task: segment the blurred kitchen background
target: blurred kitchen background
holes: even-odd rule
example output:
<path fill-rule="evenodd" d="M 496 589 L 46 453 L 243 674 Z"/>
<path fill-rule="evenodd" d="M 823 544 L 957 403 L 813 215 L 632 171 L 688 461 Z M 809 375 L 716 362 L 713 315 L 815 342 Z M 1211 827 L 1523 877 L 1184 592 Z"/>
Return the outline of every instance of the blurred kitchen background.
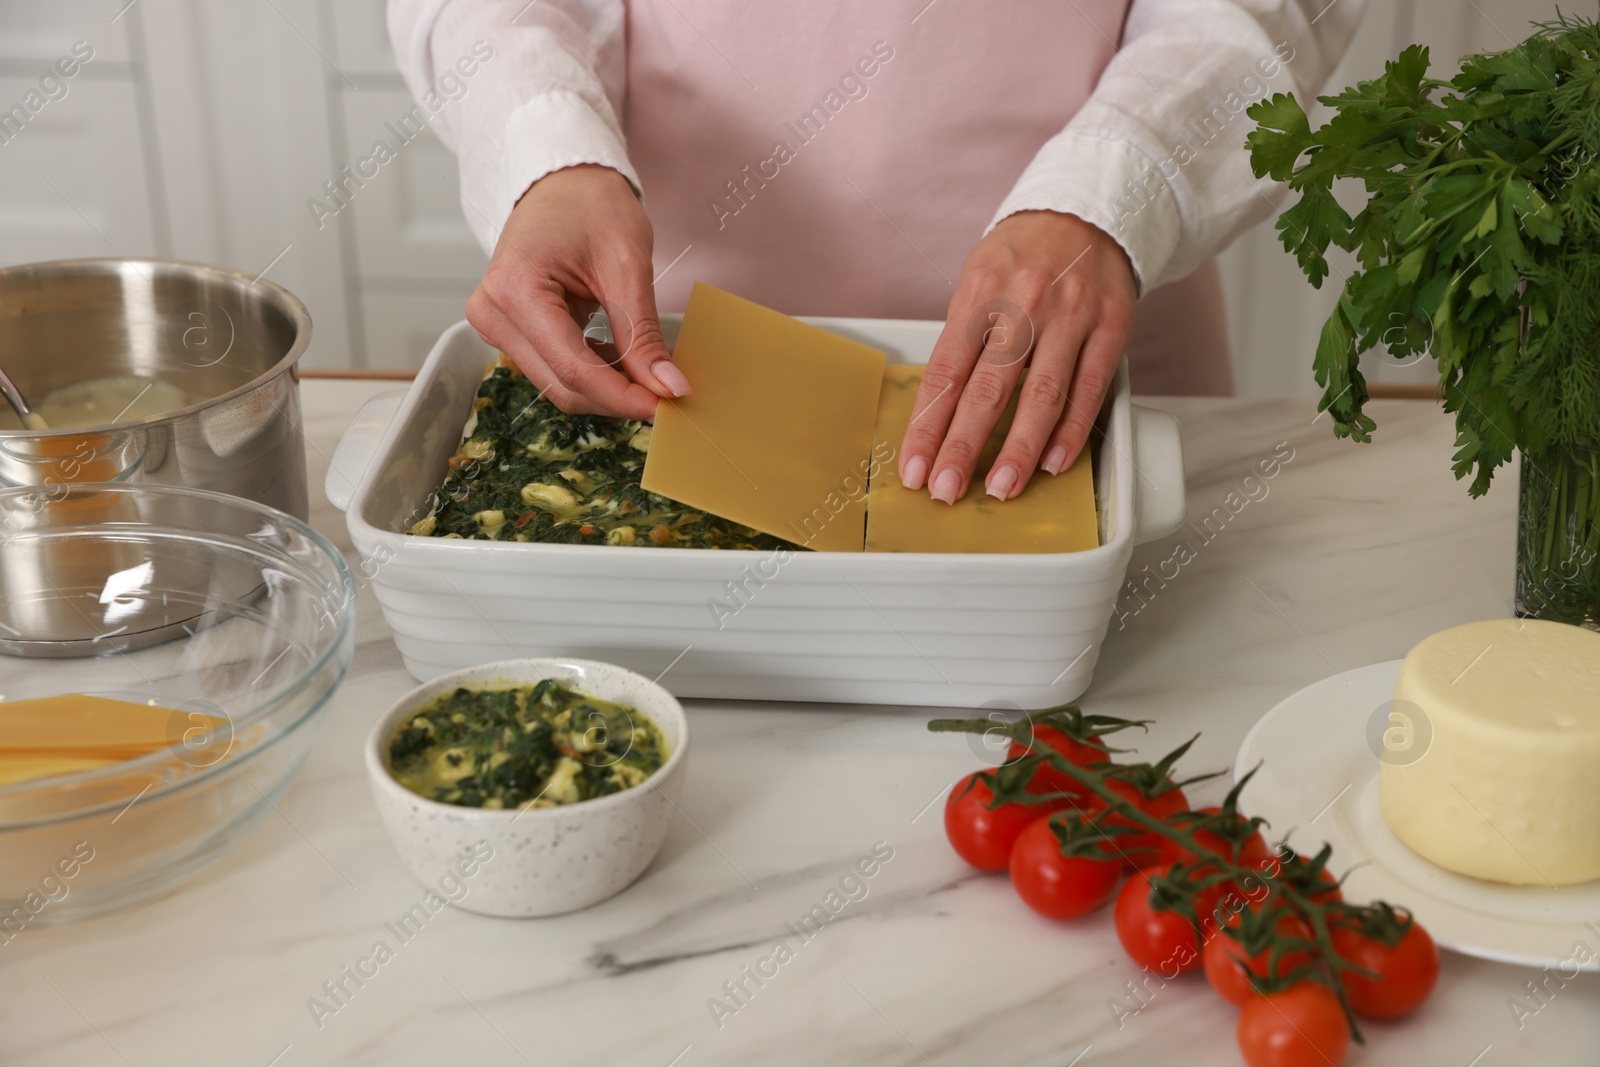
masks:
<path fill-rule="evenodd" d="M 486 261 L 459 214 L 454 158 L 428 133 L 410 143 L 319 230 L 306 204 L 342 166 L 358 158 L 412 103 L 392 60 L 381 0 L 0 0 L 0 114 L 40 87 L 41 75 L 82 41 L 94 52 L 72 77 L 49 85 L 46 103 L 20 130 L 0 126 L 0 264 L 86 256 L 165 256 L 208 261 L 268 275 L 307 301 L 316 322 L 307 367 L 399 369 L 418 367 L 442 329 L 463 317 L 463 305 Z M 1337 293 L 1338 274 L 1319 292 L 1311 289 L 1279 245 L 1269 220 L 1223 256 L 1240 393 L 1261 396 L 1314 395 L 1310 366 L 1318 330 Z M 1362 29 L 1334 80 L 1339 85 L 1380 73 L 1383 62 L 1413 40 L 1431 46 L 1436 71 L 1465 52 L 1503 48 L 1527 35 L 1529 21 L 1554 16 L 1556 0 L 1370 0 Z M 1398 392 L 1422 390 L 1436 376 L 1430 362 L 1398 368 L 1369 354 L 1369 378 Z"/>

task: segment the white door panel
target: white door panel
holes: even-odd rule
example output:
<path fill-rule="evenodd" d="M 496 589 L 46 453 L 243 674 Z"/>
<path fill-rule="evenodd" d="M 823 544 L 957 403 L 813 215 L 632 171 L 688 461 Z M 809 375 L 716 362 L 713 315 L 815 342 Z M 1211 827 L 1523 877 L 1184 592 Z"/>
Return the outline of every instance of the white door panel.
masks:
<path fill-rule="evenodd" d="M 128 0 L 0 0 L 0 60 L 39 64 L 41 73 L 46 66 L 66 54 L 75 41 L 83 40 L 94 48 L 94 62 L 128 63 L 130 57 L 127 14 Z"/>
<path fill-rule="evenodd" d="M 466 225 L 454 186 L 459 184 L 455 158 L 428 129 L 404 144 L 394 131 L 414 103 L 404 90 L 346 90 L 340 94 L 345 116 L 345 156 L 338 164 L 350 163 L 355 172 L 361 159 L 371 157 L 380 140 L 396 153 L 393 160 L 360 169 L 370 175 L 359 188 L 353 187 L 340 216 L 348 215 L 355 237 L 357 269 L 364 276 L 460 281 L 479 277 L 488 261 Z"/>
<path fill-rule="evenodd" d="M 17 130 L 0 134 L 10 138 L 0 145 L 0 234 L 4 234 L 4 260 L 13 263 L 86 256 L 150 256 L 159 252 L 149 193 L 140 131 L 131 82 L 76 80 L 68 97 L 49 103 Z M 20 100 L 33 81 L 18 76 L 0 76 L 0 101 Z"/>
<path fill-rule="evenodd" d="M 366 294 L 361 298 L 369 366 L 419 368 L 444 330 L 464 318 L 464 307 L 472 286 L 456 287 L 440 283 L 437 294 L 413 295 Z"/>
<path fill-rule="evenodd" d="M 381 75 L 399 78 L 387 31 L 384 0 L 336 0 L 330 4 L 338 66 L 347 73 Z"/>

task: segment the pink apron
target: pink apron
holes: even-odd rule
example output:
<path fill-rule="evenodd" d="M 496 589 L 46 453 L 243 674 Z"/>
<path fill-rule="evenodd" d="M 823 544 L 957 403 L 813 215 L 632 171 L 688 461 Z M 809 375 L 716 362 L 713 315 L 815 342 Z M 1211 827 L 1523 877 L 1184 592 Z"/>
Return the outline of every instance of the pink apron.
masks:
<path fill-rule="evenodd" d="M 640 175 L 654 231 L 658 305 L 663 312 L 682 310 L 694 280 L 708 282 L 790 314 L 943 320 L 964 259 L 1030 159 L 1081 107 L 1114 54 L 1129 0 L 1006 0 L 886 0 L 876 3 L 741 3 L 734 0 L 627 0 L 627 98 L 623 115 L 628 151 Z M 1231 385 L 1221 294 L 1214 264 L 1149 294 L 1141 304 L 1131 352 L 1136 391 L 1226 393 Z"/>

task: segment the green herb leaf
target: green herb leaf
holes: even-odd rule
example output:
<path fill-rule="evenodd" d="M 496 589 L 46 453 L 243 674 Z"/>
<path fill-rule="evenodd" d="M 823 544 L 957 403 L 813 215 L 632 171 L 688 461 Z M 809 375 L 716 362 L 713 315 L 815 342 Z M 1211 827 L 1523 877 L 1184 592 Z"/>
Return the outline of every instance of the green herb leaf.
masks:
<path fill-rule="evenodd" d="M 1275 180 L 1288 181 L 1297 158 L 1312 144 L 1309 122 L 1303 109 L 1292 95 L 1279 93 L 1258 102 L 1247 109 L 1246 114 L 1257 122 L 1257 128 L 1247 136 L 1246 143 L 1251 154 L 1252 168 L 1257 178 L 1269 174 Z"/>
<path fill-rule="evenodd" d="M 1294 253 L 1301 267 L 1314 286 L 1319 288 L 1329 269 L 1324 253 L 1331 242 L 1344 246 L 1350 244 L 1348 235 L 1353 220 L 1338 203 L 1329 189 L 1321 186 L 1310 186 L 1305 189 L 1300 200 L 1280 215 L 1276 225 L 1285 248 Z"/>

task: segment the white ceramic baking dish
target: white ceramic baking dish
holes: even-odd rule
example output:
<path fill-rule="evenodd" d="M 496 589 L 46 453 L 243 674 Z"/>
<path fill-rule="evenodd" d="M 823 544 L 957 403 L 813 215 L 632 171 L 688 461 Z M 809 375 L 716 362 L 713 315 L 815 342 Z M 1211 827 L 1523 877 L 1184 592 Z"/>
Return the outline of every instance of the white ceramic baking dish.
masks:
<path fill-rule="evenodd" d="M 1038 709 L 1076 699 L 1089 684 L 1134 544 L 1173 533 L 1184 520 L 1183 468 L 1176 420 L 1131 404 L 1125 365 L 1101 414 L 1096 475 L 1102 545 L 1094 550 L 1059 554 L 796 553 L 780 566 L 771 553 L 627 548 L 476 541 L 412 536 L 402 531 L 428 513 L 486 367 L 497 357 L 463 321 L 443 333 L 409 391 L 374 398 L 358 413 L 338 446 L 326 483 L 330 501 L 347 511 L 348 527 L 408 671 L 424 682 L 451 670 L 511 657 L 580 657 L 609 661 L 664 682 L 679 697 Z M 889 362 L 925 363 L 942 328 L 941 322 L 813 318 L 811 322 L 886 351 Z M 669 343 L 679 322 L 668 317 Z"/>

